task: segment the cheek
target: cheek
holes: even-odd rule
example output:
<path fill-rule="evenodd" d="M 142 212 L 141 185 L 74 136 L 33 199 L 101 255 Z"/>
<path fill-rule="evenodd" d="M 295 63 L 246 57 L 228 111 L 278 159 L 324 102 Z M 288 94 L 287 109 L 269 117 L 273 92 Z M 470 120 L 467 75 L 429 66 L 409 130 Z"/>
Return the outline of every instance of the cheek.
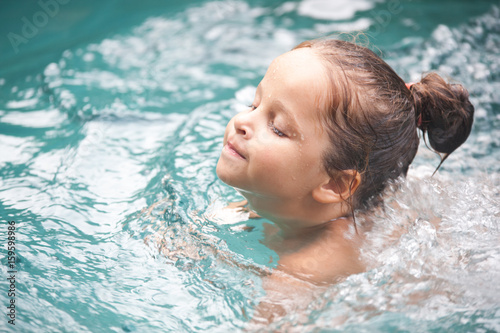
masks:
<path fill-rule="evenodd" d="M 258 164 L 257 166 L 262 174 L 271 173 L 279 173 L 285 171 L 283 166 L 285 159 L 282 153 L 278 151 L 273 150 L 269 148 L 264 148 L 258 158 Z"/>
<path fill-rule="evenodd" d="M 315 150 L 315 147 L 309 147 L 281 146 L 274 149 L 268 148 L 263 149 L 259 156 L 258 163 L 254 166 L 254 171 L 263 184 L 269 184 L 269 188 L 274 187 L 284 190 L 296 190 L 296 187 L 307 187 L 318 181 L 318 176 L 323 177 L 323 164 L 320 153 Z"/>
<path fill-rule="evenodd" d="M 255 178 L 261 185 L 272 191 L 273 189 L 277 190 L 285 188 L 295 179 L 297 178 L 296 152 L 287 148 L 286 146 L 277 147 L 271 148 L 267 147 L 261 150 L 260 154 L 255 160 L 256 163 L 252 164 L 252 173 Z"/>

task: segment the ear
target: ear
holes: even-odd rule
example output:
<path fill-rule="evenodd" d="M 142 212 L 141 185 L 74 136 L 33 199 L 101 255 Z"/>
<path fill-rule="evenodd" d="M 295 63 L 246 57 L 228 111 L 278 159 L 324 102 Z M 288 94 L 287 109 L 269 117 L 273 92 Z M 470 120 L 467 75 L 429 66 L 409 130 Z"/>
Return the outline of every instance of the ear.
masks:
<path fill-rule="evenodd" d="M 339 203 L 345 201 L 354 194 L 361 182 L 361 174 L 355 170 L 343 170 L 334 177 L 333 178 L 329 178 L 323 183 L 314 189 L 312 193 L 313 199 L 320 203 Z"/>

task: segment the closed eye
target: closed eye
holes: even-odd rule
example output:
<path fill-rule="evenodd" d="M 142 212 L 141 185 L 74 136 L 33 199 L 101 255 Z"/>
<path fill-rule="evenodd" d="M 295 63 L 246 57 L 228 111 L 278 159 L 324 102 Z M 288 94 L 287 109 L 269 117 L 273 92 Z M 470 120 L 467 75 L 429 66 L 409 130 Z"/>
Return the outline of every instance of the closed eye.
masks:
<path fill-rule="evenodd" d="M 249 107 L 251 110 L 252 111 L 257 109 L 257 107 L 252 104 L 253 105 L 249 105 Z"/>
<path fill-rule="evenodd" d="M 270 129 L 277 135 L 280 137 L 287 137 L 287 135 L 281 131 L 276 127 L 272 121 L 269 124 Z"/>

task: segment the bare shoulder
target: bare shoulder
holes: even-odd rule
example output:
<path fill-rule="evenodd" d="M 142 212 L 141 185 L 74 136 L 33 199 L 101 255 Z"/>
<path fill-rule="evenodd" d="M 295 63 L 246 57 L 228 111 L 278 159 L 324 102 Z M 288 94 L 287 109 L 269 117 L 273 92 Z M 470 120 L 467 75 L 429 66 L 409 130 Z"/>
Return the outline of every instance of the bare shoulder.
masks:
<path fill-rule="evenodd" d="M 352 274 L 360 273 L 364 271 L 364 266 L 359 257 L 359 249 L 361 245 L 361 237 L 351 230 L 348 225 L 338 225 L 327 229 L 313 242 L 303 247 L 299 251 L 288 254 L 285 254 L 280 257 L 278 269 L 316 284 L 335 283 Z"/>

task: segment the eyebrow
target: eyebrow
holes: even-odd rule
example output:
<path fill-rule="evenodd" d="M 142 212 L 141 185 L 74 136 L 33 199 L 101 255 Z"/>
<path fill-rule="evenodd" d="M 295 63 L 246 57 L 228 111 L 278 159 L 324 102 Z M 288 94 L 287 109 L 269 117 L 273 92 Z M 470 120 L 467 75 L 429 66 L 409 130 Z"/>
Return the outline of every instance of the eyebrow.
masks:
<path fill-rule="evenodd" d="M 292 112 L 287 109 L 283 103 L 279 100 L 273 100 L 270 105 L 272 111 L 278 111 L 278 112 L 283 114 L 295 129 L 295 130 L 299 132 L 300 128 L 298 122 L 297 122 L 295 117 Z M 262 86 L 260 83 L 257 88 L 257 92 L 260 93 L 262 100 Z"/>
<path fill-rule="evenodd" d="M 296 120 L 294 115 L 286 108 L 282 102 L 278 100 L 274 100 L 271 105 L 271 110 L 276 110 L 285 115 L 285 119 L 286 118 L 290 121 L 292 126 L 294 126 L 298 131 L 298 124 Z"/>

